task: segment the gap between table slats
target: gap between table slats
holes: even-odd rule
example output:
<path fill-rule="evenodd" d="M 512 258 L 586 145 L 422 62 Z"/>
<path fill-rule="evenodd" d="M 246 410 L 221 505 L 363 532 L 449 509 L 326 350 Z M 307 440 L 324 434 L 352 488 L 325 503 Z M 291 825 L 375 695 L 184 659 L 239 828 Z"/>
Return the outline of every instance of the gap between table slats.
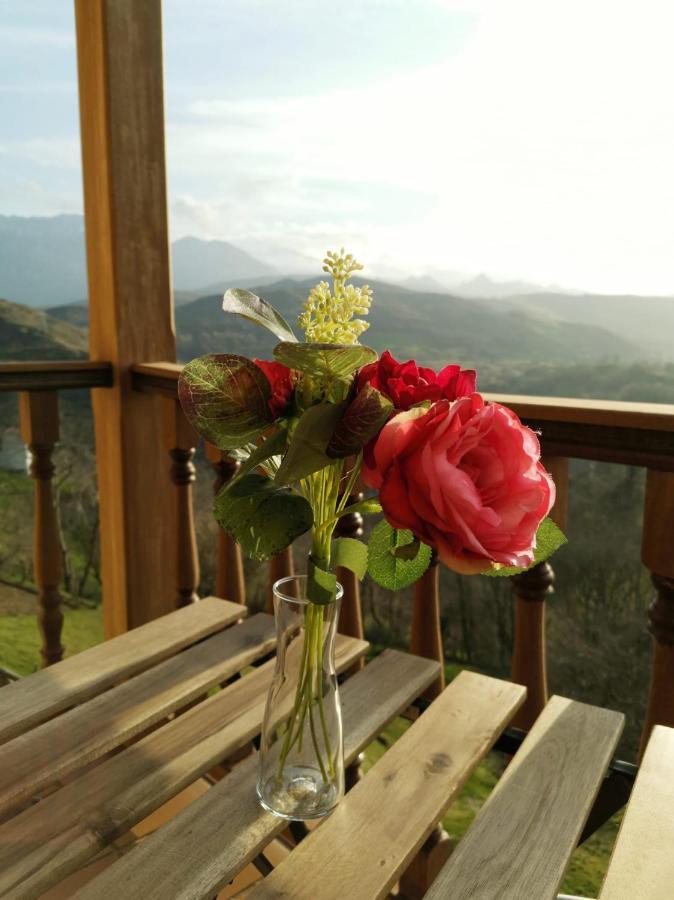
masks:
<path fill-rule="evenodd" d="M 4 687 L 0 696 L 0 744 L 32 728 L 68 707 L 82 702 L 115 684 L 152 666 L 207 636 L 221 630 L 246 615 L 246 607 L 210 596 L 197 603 L 139 627 Z"/>
<path fill-rule="evenodd" d="M 555 696 L 549 702 L 468 831 L 427 892 L 426 900 L 521 900 L 525 897 L 547 900 L 555 898 L 571 855 L 575 848 L 623 729 L 624 715 Z"/>
<path fill-rule="evenodd" d="M 36 897 L 90 859 L 104 847 L 219 762 L 243 746 L 259 732 L 267 690 L 273 674 L 274 660 L 270 661 L 116 755 L 107 759 L 0 827 L 0 896 L 26 899 Z M 336 663 L 338 671 L 344 671 L 366 652 L 368 643 L 339 635 L 337 640 Z"/>
<path fill-rule="evenodd" d="M 256 759 L 247 759 L 224 780 L 135 848 L 125 857 L 85 888 L 78 897 L 112 900 L 137 896 L 149 900 L 210 898 L 286 827 L 286 823 L 262 810 L 255 794 Z M 435 662 L 388 649 L 364 669 L 350 678 L 342 688 L 345 741 L 345 759 L 348 764 L 366 746 L 436 678 L 440 667 Z"/>
<path fill-rule="evenodd" d="M 1 746 L 0 751 L 0 812 L 34 795 L 41 789 L 60 780 L 70 772 L 98 758 L 189 703 L 275 647 L 275 627 L 273 617 L 259 614 L 239 625 L 214 635 L 126 681 Z"/>

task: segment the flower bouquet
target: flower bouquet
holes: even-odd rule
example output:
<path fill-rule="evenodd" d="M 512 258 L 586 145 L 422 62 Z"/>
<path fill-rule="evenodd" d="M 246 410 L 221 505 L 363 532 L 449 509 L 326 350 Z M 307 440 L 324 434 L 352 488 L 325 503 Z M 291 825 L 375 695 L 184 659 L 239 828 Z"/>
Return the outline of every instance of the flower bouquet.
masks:
<path fill-rule="evenodd" d="M 267 560 L 309 531 L 311 539 L 305 575 L 280 580 L 274 587 L 278 642 L 276 670 L 267 703 L 261 741 L 258 794 L 264 807 L 283 817 L 306 819 L 323 815 L 336 805 L 344 786 L 341 721 L 334 657 L 335 635 L 341 588 L 334 573 L 339 565 L 394 591 L 415 582 L 430 564 L 433 550 L 444 564 L 463 574 L 511 575 L 546 559 L 565 539 L 547 515 L 556 497 L 553 481 L 541 464 L 538 438 L 505 406 L 485 400 L 476 390 L 476 373 L 450 364 L 437 373 L 412 361 L 402 363 L 359 343 L 373 296 L 370 288 L 348 282 L 362 266 L 343 251 L 327 254 L 323 268 L 333 279 L 312 288 L 297 322 L 305 337 L 301 342 L 276 308 L 248 291 L 233 288 L 224 295 L 223 308 L 271 331 L 279 340 L 270 362 L 231 354 L 203 356 L 186 365 L 179 380 L 179 396 L 187 417 L 208 441 L 240 461 L 236 476 L 216 495 L 214 517 L 252 560 Z M 367 543 L 333 535 L 340 518 L 354 512 L 381 517 Z M 362 481 L 378 495 L 354 502 L 352 498 Z"/>

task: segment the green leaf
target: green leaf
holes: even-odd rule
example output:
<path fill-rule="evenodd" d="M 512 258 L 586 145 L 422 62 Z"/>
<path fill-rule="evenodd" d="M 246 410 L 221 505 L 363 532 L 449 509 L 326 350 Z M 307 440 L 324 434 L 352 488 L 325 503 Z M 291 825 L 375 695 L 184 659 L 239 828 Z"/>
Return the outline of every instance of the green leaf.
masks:
<path fill-rule="evenodd" d="M 557 549 L 569 541 L 562 531 L 550 518 L 546 518 L 539 526 L 536 536 L 536 547 L 534 553 L 534 560 L 530 567 L 504 567 L 487 570 L 483 574 L 493 577 L 505 577 L 520 574 L 530 569 L 549 558 Z"/>
<path fill-rule="evenodd" d="M 368 545 L 368 571 L 373 580 L 383 587 L 392 590 L 399 590 L 417 581 L 429 566 L 432 552 L 430 546 L 420 543 L 416 555 L 411 559 L 403 559 L 395 553 L 400 548 L 414 543 L 416 540 L 411 531 L 393 529 L 385 519 L 376 525 L 371 534 Z"/>
<path fill-rule="evenodd" d="M 252 559 L 264 561 L 287 547 L 298 537 L 310 529 L 313 523 L 313 513 L 307 500 L 288 488 L 280 488 L 264 475 L 249 473 L 231 485 L 224 488 L 217 495 L 214 502 L 214 514 L 217 521 L 240 545 L 244 553 Z"/>
<path fill-rule="evenodd" d="M 178 395 L 186 416 L 197 430 L 212 444 L 220 449 L 229 450 L 237 449 L 252 441 L 269 426 L 271 419 L 268 403 L 271 395 L 271 387 L 264 373 L 253 363 L 244 357 L 231 354 L 203 356 L 193 360 L 182 369 L 178 385 Z"/>
<path fill-rule="evenodd" d="M 283 317 L 271 304 L 254 294 L 246 290 L 238 288 L 231 288 L 224 295 L 222 307 L 225 312 L 236 314 L 256 324 L 266 328 L 270 331 L 281 341 L 296 342 L 297 340 L 291 328 Z"/>
<path fill-rule="evenodd" d="M 367 545 L 355 539 L 346 537 L 341 537 L 336 539 L 332 542 L 331 557 L 332 564 L 336 567 L 339 566 L 346 568 L 353 572 L 361 580 L 364 578 L 367 571 L 368 557 L 368 550 Z"/>
<path fill-rule="evenodd" d="M 346 404 L 321 403 L 307 409 L 301 417 L 291 437 L 287 451 L 275 478 L 276 484 L 286 484 L 297 481 L 335 462 L 326 455 L 326 447 L 344 411 Z"/>
<path fill-rule="evenodd" d="M 313 602 L 322 605 L 332 602 L 336 596 L 336 588 L 337 582 L 335 574 L 325 570 L 318 566 L 310 556 L 309 560 L 307 574 L 307 598 Z"/>
<path fill-rule="evenodd" d="M 291 368 L 309 375 L 334 379 L 343 379 L 350 375 L 357 369 L 377 359 L 377 353 L 373 349 L 356 344 L 290 343 L 282 341 L 273 351 L 274 358 Z"/>
<path fill-rule="evenodd" d="M 345 411 L 327 447 L 327 455 L 336 458 L 344 458 L 358 453 L 370 440 L 376 436 L 389 417 L 394 405 L 377 389 L 367 385 L 358 392 Z"/>
<path fill-rule="evenodd" d="M 274 456 L 282 454 L 286 448 L 287 444 L 287 432 L 284 428 L 280 428 L 260 444 L 246 459 L 241 462 L 234 479 L 225 486 L 225 490 L 232 485 L 238 480 L 253 470 L 262 463 Z"/>

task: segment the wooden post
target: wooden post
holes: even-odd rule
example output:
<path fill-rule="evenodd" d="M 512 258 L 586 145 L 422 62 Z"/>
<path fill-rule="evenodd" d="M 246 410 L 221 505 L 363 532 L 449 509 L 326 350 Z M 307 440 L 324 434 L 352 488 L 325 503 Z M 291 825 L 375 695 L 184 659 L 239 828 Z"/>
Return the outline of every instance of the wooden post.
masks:
<path fill-rule="evenodd" d="M 545 625 L 545 600 L 554 590 L 554 572 L 550 563 L 546 561 L 511 579 L 515 598 L 515 624 L 511 674 L 512 681 L 527 686 L 527 698 L 511 723 L 516 727 L 529 730 L 547 703 L 548 698 Z M 566 526 L 568 495 L 568 459 L 561 457 L 550 457 L 542 461 L 555 481 L 557 493 L 556 502 L 551 512 L 551 517 L 563 530 Z"/>
<path fill-rule="evenodd" d="M 444 652 L 442 640 L 440 614 L 439 571 L 436 554 L 434 552 L 430 566 L 415 585 L 412 609 L 410 644 L 410 650 L 413 654 L 440 661 L 441 669 L 437 679 L 430 685 L 423 696 L 432 701 L 443 691 L 445 686 L 444 663 Z"/>
<path fill-rule="evenodd" d="M 364 636 L 360 591 L 360 584 L 357 576 L 349 569 L 342 567 L 337 567 L 336 576 L 343 588 L 343 592 L 338 627 L 339 632 L 362 640 Z M 339 519 L 334 533 L 335 537 L 348 537 L 357 539 L 363 536 L 363 517 L 358 513 L 350 513 Z M 360 491 L 351 495 L 346 505 L 350 505 L 361 501 L 364 497 Z M 348 672 L 353 673 L 362 669 L 365 663 L 363 658 L 360 658 Z"/>
<path fill-rule="evenodd" d="M 654 638 L 654 653 L 650 692 L 642 736 L 640 755 L 642 756 L 654 725 L 658 724 L 674 727 L 674 479 L 674 473 L 654 471 L 648 471 L 646 486 L 642 543 L 642 561 L 651 573 L 656 595 L 649 609 L 649 629 Z"/>
<path fill-rule="evenodd" d="M 198 589 L 200 574 L 193 509 L 192 486 L 196 477 L 196 470 L 193 461 L 199 436 L 187 420 L 177 399 L 163 397 L 165 415 L 165 443 L 172 461 L 170 472 L 171 480 L 175 487 L 175 505 L 174 526 L 175 546 L 174 550 L 176 603 L 176 607 L 183 607 L 199 600 Z"/>
<path fill-rule="evenodd" d="M 166 564 L 174 549 L 171 491 L 166 490 L 165 452 L 162 441 L 162 411 L 160 398 L 132 390 L 130 364 L 145 361 L 176 361 L 171 293 L 165 170 L 161 0 L 75 0 L 85 218 L 89 288 L 90 350 L 91 360 L 107 360 L 113 364 L 114 384 L 110 389 L 93 391 L 101 533 L 101 554 L 105 634 L 108 638 L 174 608 L 173 569 Z"/>
<path fill-rule="evenodd" d="M 219 528 L 216 571 L 216 595 L 224 599 L 245 605 L 246 601 L 246 595 L 243 562 L 240 547 L 223 529 Z M 234 477 L 240 465 L 214 446 L 205 443 L 206 454 L 216 474 L 216 478 L 213 486 L 215 494 Z"/>
<path fill-rule="evenodd" d="M 59 438 L 58 394 L 51 391 L 30 392 L 20 393 L 20 421 L 22 438 L 28 446 L 31 455 L 30 472 L 35 482 L 34 565 L 35 580 L 38 588 L 38 622 L 42 637 L 41 653 L 44 666 L 60 661 L 64 650 L 61 641 L 63 619 L 59 589 L 62 573 L 61 548 L 57 518 L 52 495 L 52 479 L 54 472 L 52 457 L 54 446 Z"/>

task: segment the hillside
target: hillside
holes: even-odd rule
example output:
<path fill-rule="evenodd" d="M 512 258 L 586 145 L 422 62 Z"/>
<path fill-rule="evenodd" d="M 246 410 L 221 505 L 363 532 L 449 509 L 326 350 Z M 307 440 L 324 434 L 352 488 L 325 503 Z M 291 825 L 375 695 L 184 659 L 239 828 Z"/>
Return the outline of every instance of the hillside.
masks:
<path fill-rule="evenodd" d="M 388 346 L 394 354 L 407 358 L 411 356 L 430 365 L 440 365 L 451 360 L 470 367 L 483 361 L 526 360 L 530 362 L 591 362 L 603 359 L 633 360 L 642 356 L 640 347 L 602 327 L 558 322 L 532 311 L 497 310 L 487 303 L 434 293 L 420 293 L 386 283 L 370 282 L 376 296 L 369 319 L 371 326 L 362 340 L 380 351 Z M 275 340 L 263 331 L 238 318 L 225 316 L 221 310 L 221 295 L 213 294 L 183 305 L 176 310 L 179 358 L 185 360 L 202 353 L 227 351 L 253 355 L 269 354 Z M 315 279 L 297 281 L 288 279 L 260 288 L 259 293 L 275 305 L 291 323 L 295 321 L 301 304 Z"/>
<path fill-rule="evenodd" d="M 639 344 L 643 357 L 659 357 L 665 360 L 674 360 L 674 297 L 654 297 L 623 295 L 564 294 L 551 292 L 524 294 L 517 293 L 494 302 L 492 308 L 502 311 L 509 309 L 548 317 L 557 321 L 574 322 L 605 327 L 626 339 Z"/>
<path fill-rule="evenodd" d="M 26 360 L 69 359 L 85 358 L 88 354 L 88 347 L 86 331 L 80 327 L 53 317 L 43 311 L 31 309 L 23 305 L 0 299 L 0 359 L 16 361 Z"/>

